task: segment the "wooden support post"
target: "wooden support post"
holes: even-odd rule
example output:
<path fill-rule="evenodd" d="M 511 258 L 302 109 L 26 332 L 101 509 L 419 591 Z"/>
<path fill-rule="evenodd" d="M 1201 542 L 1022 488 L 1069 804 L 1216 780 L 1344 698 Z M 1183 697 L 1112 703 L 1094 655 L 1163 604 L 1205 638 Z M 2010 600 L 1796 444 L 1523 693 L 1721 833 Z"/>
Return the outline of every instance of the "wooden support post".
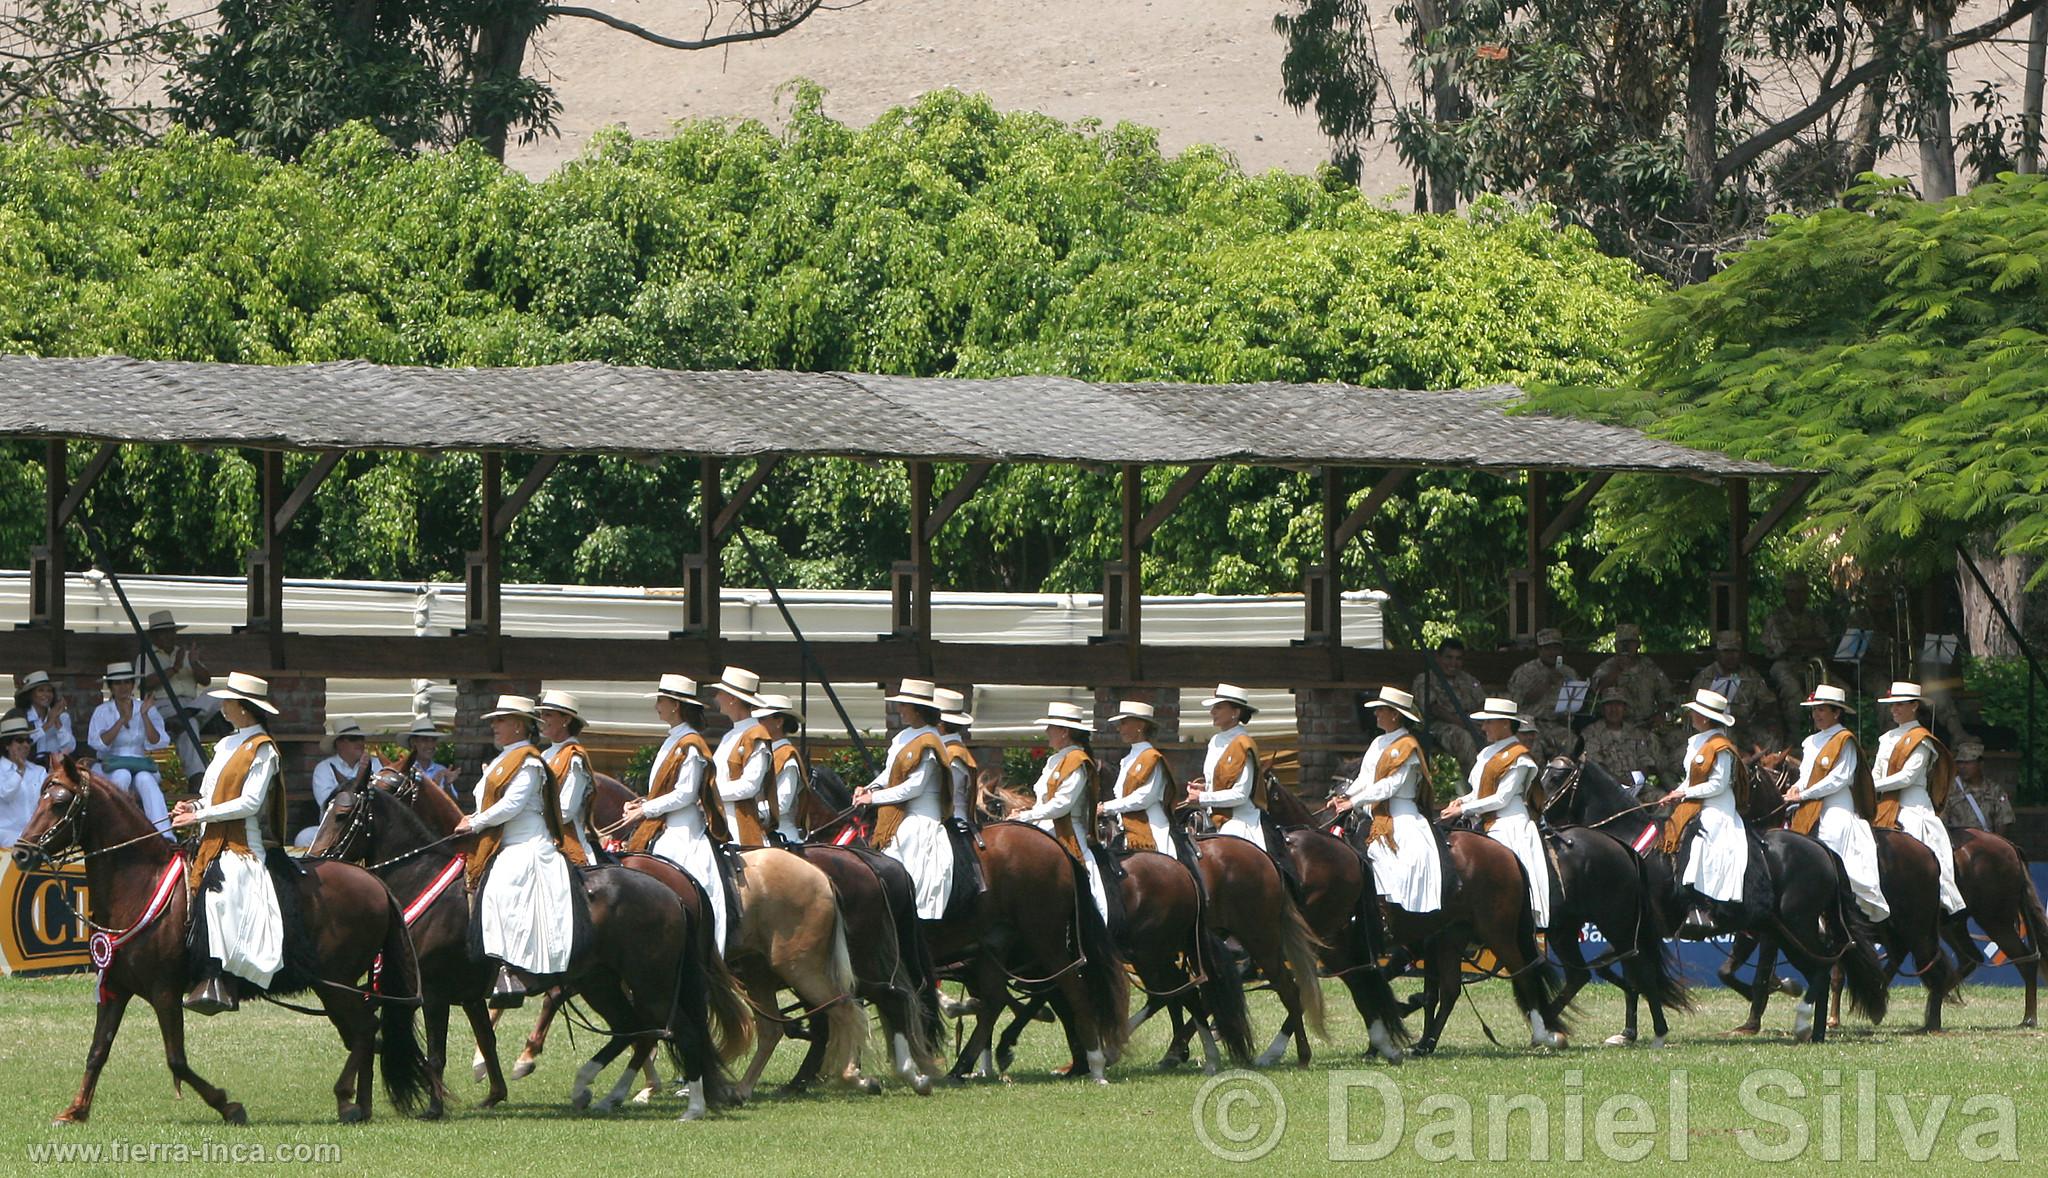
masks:
<path fill-rule="evenodd" d="M 1749 634 L 1750 559 L 1746 540 L 1750 530 L 1750 484 L 1747 478 L 1731 478 L 1726 482 L 1729 510 L 1729 574 L 1730 596 L 1727 606 L 1729 615 L 1727 627 L 1742 635 L 1746 646 Z"/>
<path fill-rule="evenodd" d="M 1526 564 L 1510 593 L 1521 600 L 1511 602 L 1511 638 L 1532 638 L 1544 626 L 1547 612 L 1545 598 L 1545 548 L 1542 542 L 1545 528 L 1545 509 L 1547 501 L 1548 479 L 1546 471 L 1526 471 Z"/>
<path fill-rule="evenodd" d="M 277 524 L 286 500 L 284 485 L 284 453 L 267 450 L 259 453 L 260 510 L 257 545 L 250 550 L 246 561 L 247 595 L 245 630 L 261 636 L 265 641 L 269 667 L 283 667 L 283 636 L 282 587 L 284 576 L 284 556 Z"/>
<path fill-rule="evenodd" d="M 1611 472 L 1595 472 L 1587 480 L 1545 524 L 1538 539 L 1539 546 L 1547 552 L 1581 516 L 1594 496 L 1607 485 L 1612 476 Z"/>
<path fill-rule="evenodd" d="M 335 468 L 343 456 L 342 451 L 327 451 L 319 454 L 313 465 L 301 479 L 279 508 L 272 521 L 272 526 L 280 535 L 288 526 L 326 478 Z"/>
<path fill-rule="evenodd" d="M 906 587 L 909 594 L 907 616 L 899 611 L 899 621 L 908 623 L 906 636 L 921 644 L 930 640 L 931 634 L 932 562 L 929 520 L 933 503 L 933 464 L 914 461 L 908 464 L 911 515 L 910 522 L 910 574 Z"/>
<path fill-rule="evenodd" d="M 1105 566 L 1102 638 L 1123 643 L 1127 653 L 1126 670 L 1133 681 L 1142 677 L 1143 593 L 1142 560 L 1145 514 L 1142 466 L 1127 463 L 1120 470 L 1119 559 Z"/>
<path fill-rule="evenodd" d="M 502 534 L 497 524 L 503 497 L 503 458 L 501 452 L 483 452 L 480 485 L 480 547 L 469 553 L 467 563 L 465 632 L 494 642 L 501 634 Z"/>
<path fill-rule="evenodd" d="M 1137 537 L 1140 544 L 1147 542 L 1158 528 L 1170 517 L 1171 513 L 1203 480 L 1214 467 L 1213 463 L 1191 465 L 1166 491 L 1159 502 L 1146 513 L 1138 528 Z"/>
<path fill-rule="evenodd" d="M 546 478 L 558 465 L 562 456 L 550 454 L 539 456 L 517 488 L 501 501 L 490 525 L 500 537 L 506 536 L 519 515 L 535 495 Z"/>
<path fill-rule="evenodd" d="M 1405 484 L 1411 473 L 1408 469 L 1396 468 L 1384 473 L 1364 501 L 1336 526 L 1336 547 L 1340 556 L 1342 549 L 1364 530 L 1387 500 Z M 1342 499 L 1337 506 L 1341 510 Z"/>
<path fill-rule="evenodd" d="M 1819 474 L 1801 474 L 1792 479 L 1761 517 L 1756 520 L 1742 537 L 1741 547 L 1744 555 L 1753 555 L 1763 542 L 1805 498 L 1819 481 Z"/>
<path fill-rule="evenodd" d="M 724 502 L 713 524 L 713 534 L 721 540 L 731 532 L 743 510 L 780 464 L 781 460 L 779 456 L 766 456 L 758 460 L 753 470 L 736 490 L 734 494 Z"/>
<path fill-rule="evenodd" d="M 703 639 L 714 645 L 719 635 L 721 582 L 720 534 L 717 525 L 723 506 L 720 484 L 721 462 L 715 457 L 700 458 L 699 501 L 699 535 L 698 552 L 684 559 L 685 624 L 680 636 Z"/>
<path fill-rule="evenodd" d="M 936 505 L 932 507 L 925 521 L 924 533 L 927 540 L 934 539 L 945 524 L 957 510 L 967 502 L 993 471 L 993 463 L 975 463 L 968 466 L 961 478 Z"/>
<path fill-rule="evenodd" d="M 1320 525 L 1321 535 L 1320 563 L 1308 570 L 1304 579 L 1305 639 L 1310 642 L 1320 642 L 1335 651 L 1342 644 L 1340 554 L 1342 547 L 1340 531 L 1344 509 L 1344 496 L 1339 470 L 1326 466 L 1320 469 L 1321 499 Z"/>
<path fill-rule="evenodd" d="M 47 628 L 49 642 L 48 665 L 53 672 L 64 665 L 66 629 L 65 600 L 68 549 L 66 528 L 69 519 L 63 505 L 69 501 L 68 491 L 67 446 L 63 440 L 51 440 L 46 445 L 44 460 L 46 487 L 45 542 L 31 550 L 31 594 L 29 628 Z"/>

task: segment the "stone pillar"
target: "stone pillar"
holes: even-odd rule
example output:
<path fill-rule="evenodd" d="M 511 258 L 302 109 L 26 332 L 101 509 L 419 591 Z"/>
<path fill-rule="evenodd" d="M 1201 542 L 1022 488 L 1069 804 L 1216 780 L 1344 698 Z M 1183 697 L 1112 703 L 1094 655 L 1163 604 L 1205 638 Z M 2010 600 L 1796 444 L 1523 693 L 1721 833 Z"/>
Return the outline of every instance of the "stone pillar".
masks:
<path fill-rule="evenodd" d="M 269 728 L 279 752 L 281 780 L 285 788 L 286 840 L 318 820 L 311 793 L 311 770 L 326 756 L 319 745 L 326 719 L 327 681 L 324 677 L 298 675 L 280 671 L 267 674 L 272 700 L 280 712 L 270 719 Z"/>
<path fill-rule="evenodd" d="M 1298 789 L 1304 799 L 1322 797 L 1347 760 L 1356 762 L 1369 740 L 1358 726 L 1355 689 L 1299 689 L 1295 693 L 1295 707 L 1300 744 Z"/>
<path fill-rule="evenodd" d="M 507 694 L 536 697 L 541 687 L 541 679 L 469 678 L 456 680 L 456 712 L 451 740 L 454 750 L 452 763 L 463 770 L 462 781 L 470 785 L 478 780 L 482 768 L 499 752 L 492 740 L 489 724 L 481 718 L 483 714 L 494 709 L 498 696 Z"/>

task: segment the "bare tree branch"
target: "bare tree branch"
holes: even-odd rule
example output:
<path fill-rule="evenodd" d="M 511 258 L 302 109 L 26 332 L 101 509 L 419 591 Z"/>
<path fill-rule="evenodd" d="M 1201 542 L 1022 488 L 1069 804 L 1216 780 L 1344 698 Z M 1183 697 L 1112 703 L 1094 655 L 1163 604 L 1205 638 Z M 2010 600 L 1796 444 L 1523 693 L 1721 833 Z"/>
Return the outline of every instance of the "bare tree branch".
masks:
<path fill-rule="evenodd" d="M 1822 91 L 1804 107 L 1732 148 L 1716 162 L 1714 172 L 1716 182 L 1724 181 L 1743 171 L 1760 156 L 1817 122 L 1858 87 L 1895 69 L 1903 55 L 1895 49 L 1881 52 Z M 1988 40 L 2037 9 L 2041 0 L 2014 0 L 2000 15 L 1971 28 L 1925 43 L 1924 49 L 1944 57 L 1957 50 Z"/>
<path fill-rule="evenodd" d="M 782 4 L 750 0 L 744 7 L 750 22 L 747 27 L 694 40 L 667 36 L 599 9 L 577 6 L 549 5 L 544 11 L 549 17 L 570 17 L 592 20 L 658 45 L 676 50 L 697 50 L 776 37 L 795 28 L 824 6 L 823 0 L 788 0 Z M 854 3 L 842 3 L 835 8 L 854 7 Z"/>

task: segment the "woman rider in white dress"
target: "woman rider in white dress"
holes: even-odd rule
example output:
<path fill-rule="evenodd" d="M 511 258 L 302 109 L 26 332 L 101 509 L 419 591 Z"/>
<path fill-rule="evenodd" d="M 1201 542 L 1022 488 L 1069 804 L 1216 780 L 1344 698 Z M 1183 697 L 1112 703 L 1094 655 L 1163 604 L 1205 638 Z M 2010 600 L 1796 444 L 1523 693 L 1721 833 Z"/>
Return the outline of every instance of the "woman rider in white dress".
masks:
<path fill-rule="evenodd" d="M 760 706 L 752 712 L 752 718 L 762 725 L 767 735 L 770 754 L 771 782 L 764 796 L 772 800 L 764 824 L 774 838 L 786 845 L 801 845 L 805 840 L 796 820 L 803 792 L 807 785 L 809 768 L 801 751 L 791 736 L 802 728 L 803 718 L 790 696 L 764 692 L 759 697 Z"/>
<path fill-rule="evenodd" d="M 554 689 L 543 691 L 538 699 L 537 710 L 541 738 L 549 743 L 543 755 L 557 784 L 564 853 L 576 866 L 594 866 L 600 863 L 596 844 L 588 834 L 589 816 L 593 799 L 594 773 L 586 751 L 578 739 L 585 726 L 580 717 L 580 701 L 570 692 Z"/>
<path fill-rule="evenodd" d="M 244 979 L 259 989 L 267 988 L 283 964 L 284 930 L 275 884 L 265 864 L 267 851 L 263 823 L 265 805 L 277 785 L 278 753 L 266 729 L 266 717 L 276 715 L 266 680 L 234 672 L 223 687 L 208 693 L 222 702 L 222 714 L 236 730 L 217 744 L 195 799 L 181 801 L 169 819 L 174 828 L 204 827 L 187 886 L 199 888 L 210 969 L 184 1001 L 187 1008 L 208 1015 L 238 1008 L 238 986 L 226 978 Z M 205 875 L 218 868 L 219 886 L 205 887 Z"/>
<path fill-rule="evenodd" d="M 1843 687 L 1821 683 L 1801 706 L 1810 709 L 1816 731 L 1802 741 L 1799 782 L 1785 793 L 1788 801 L 1799 803 L 1789 824 L 1795 832 L 1811 834 L 1840 856 L 1857 902 L 1871 920 L 1880 923 L 1889 918 L 1890 908 L 1881 890 L 1874 839 L 1863 806 L 1874 808 L 1874 798 L 1857 799 L 1864 786 L 1859 778 L 1860 750 L 1853 734 L 1841 726 L 1842 718 L 1851 711 Z"/>
<path fill-rule="evenodd" d="M 1892 684 L 1891 693 L 1878 701 L 1889 706 L 1895 727 L 1879 738 L 1873 762 L 1873 785 L 1879 799 L 1878 824 L 1903 830 L 1928 847 L 1940 865 L 1939 892 L 1945 912 L 1953 916 L 1966 908 L 1956 883 L 1952 845 L 1940 812 L 1954 774 L 1952 757 L 1919 718 L 1923 699 L 1921 685 L 1903 680 Z M 1896 801 L 1896 816 L 1892 815 L 1886 801 Z"/>
<path fill-rule="evenodd" d="M 1334 806 L 1340 813 L 1363 807 L 1367 812 L 1367 851 L 1379 894 L 1389 903 L 1413 914 L 1436 912 L 1442 904 L 1441 864 L 1435 834 L 1417 801 L 1423 791 L 1431 789 L 1422 748 L 1402 721 L 1421 722 L 1409 692 L 1388 686 L 1367 703 L 1380 730 L 1363 757 L 1358 777 Z"/>
<path fill-rule="evenodd" d="M 1446 804 L 1441 813 L 1447 822 L 1463 814 L 1481 814 L 1486 835 L 1513 851 L 1527 873 L 1530 902 L 1538 927 L 1546 927 L 1550 920 L 1550 879 L 1541 834 L 1529 809 L 1526 793 L 1537 772 L 1537 764 L 1513 732 L 1518 718 L 1514 700 L 1488 696 L 1481 710 L 1472 714 L 1488 744 L 1480 750 L 1468 780 L 1472 790 Z"/>
<path fill-rule="evenodd" d="M 1105 886 L 1091 850 L 1094 841 L 1093 826 L 1095 766 L 1089 742 L 1091 726 L 1084 710 L 1073 704 L 1057 700 L 1048 705 L 1047 714 L 1036 722 L 1043 725 L 1050 751 L 1034 788 L 1035 804 L 1014 816 L 1016 821 L 1034 824 L 1052 835 L 1084 866 L 1093 900 L 1106 923 L 1110 918 Z"/>
<path fill-rule="evenodd" d="M 160 784 L 160 775 L 149 753 L 169 746 L 169 739 L 156 713 L 154 695 L 136 700 L 138 676 L 131 662 L 110 663 L 104 679 L 111 697 L 96 709 L 87 727 L 88 741 L 100 755 L 103 775 L 136 799 L 148 819 L 170 839 L 166 806 Z"/>
<path fill-rule="evenodd" d="M 1180 854 L 1175 844 L 1166 801 L 1172 778 L 1162 754 L 1151 743 L 1157 727 L 1156 708 L 1148 702 L 1125 700 L 1109 719 L 1128 748 L 1112 790 L 1099 806 L 1098 813 L 1116 817 L 1124 830 L 1126 850 L 1151 850 L 1178 859 Z"/>
<path fill-rule="evenodd" d="M 716 800 L 710 745 L 698 729 L 704 710 L 695 681 L 679 674 L 664 674 L 654 695 L 657 714 L 670 729 L 653 762 L 647 795 L 627 802 L 622 811 L 622 820 L 629 824 L 645 819 L 659 820 L 639 825 L 628 842 L 628 851 L 648 852 L 672 862 L 700 884 L 712 913 L 715 937 L 722 950 L 728 947 L 728 915 L 723 880 L 717 866 L 715 841 L 723 826 Z"/>
<path fill-rule="evenodd" d="M 1685 785 L 1667 794 L 1658 804 L 1676 806 L 1663 837 L 1666 853 L 1676 856 L 1683 847 L 1684 827 L 1696 817 L 1699 829 L 1680 871 L 1679 884 L 1692 890 L 1703 903 L 1694 904 L 1678 934 L 1685 939 L 1702 939 L 1713 932 L 1712 903 L 1739 903 L 1742 898 L 1749 857 L 1748 834 L 1739 808 L 1747 792 L 1739 752 L 1728 732 L 1736 721 L 1723 694 L 1700 688 L 1692 701 L 1684 704 L 1694 731 L 1685 749 Z"/>
<path fill-rule="evenodd" d="M 926 680 L 903 680 L 897 693 L 885 699 L 896 706 L 902 727 L 892 739 L 885 765 L 869 784 L 853 794 L 854 804 L 876 806 L 875 825 L 870 841 L 877 850 L 901 862 L 913 881 L 919 918 L 926 920 L 941 920 L 951 893 L 955 864 L 943 821 L 947 812 L 948 770 L 942 736 L 937 728 L 942 712 L 935 698 L 935 685 Z"/>
<path fill-rule="evenodd" d="M 573 880 L 569 862 L 560 850 L 559 800 L 547 789 L 547 769 L 535 745 L 538 733 L 535 701 L 523 696 L 499 696 L 496 708 L 483 714 L 501 751 L 485 770 L 475 789 L 476 812 L 458 821 L 454 835 L 480 834 L 471 864 L 471 887 L 482 887 L 477 909 L 484 955 L 500 962 L 502 968 L 489 1000 L 494 1007 L 517 1006 L 541 978 L 564 973 L 570 968 L 574 933 Z"/>

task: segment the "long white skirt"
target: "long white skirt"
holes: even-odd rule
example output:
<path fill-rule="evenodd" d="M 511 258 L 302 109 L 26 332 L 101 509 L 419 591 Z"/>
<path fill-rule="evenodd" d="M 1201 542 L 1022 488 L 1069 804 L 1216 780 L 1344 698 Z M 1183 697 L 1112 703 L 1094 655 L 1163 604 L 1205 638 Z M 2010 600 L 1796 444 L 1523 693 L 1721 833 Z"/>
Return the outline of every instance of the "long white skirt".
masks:
<path fill-rule="evenodd" d="M 564 973 L 570 965 L 573 937 L 572 879 L 570 865 L 549 840 L 544 838 L 503 846 L 492 861 L 479 907 L 484 953 L 533 974 Z"/>
<path fill-rule="evenodd" d="M 1408 912 L 1419 914 L 1437 911 L 1441 905 L 1442 887 L 1440 858 L 1428 821 L 1419 814 L 1393 814 L 1392 847 L 1382 840 L 1368 843 L 1368 857 L 1372 866 L 1379 895 L 1389 903 Z"/>
<path fill-rule="evenodd" d="M 942 919 L 952 888 L 954 865 L 950 841 L 942 824 L 934 818 L 912 812 L 904 815 L 890 844 L 883 852 L 903 865 L 913 881 L 918 918 L 929 920 Z"/>
<path fill-rule="evenodd" d="M 1748 859 L 1748 842 L 1744 826 L 1736 814 L 1706 805 L 1698 814 L 1699 831 L 1692 842 L 1681 882 L 1713 900 L 1728 902 L 1741 900 Z"/>
<path fill-rule="evenodd" d="M 1243 838 L 1255 844 L 1263 850 L 1267 849 L 1263 824 L 1259 813 L 1255 808 L 1247 806 L 1222 818 L 1217 827 L 1218 833 Z"/>
<path fill-rule="evenodd" d="M 677 865 L 702 887 L 712 914 L 715 942 L 723 952 L 729 951 L 726 904 L 722 877 L 717 868 L 714 845 L 707 833 L 684 826 L 670 825 L 666 827 L 649 849 L 652 853 Z"/>
<path fill-rule="evenodd" d="M 224 972 L 266 988 L 282 964 L 283 934 L 281 915 L 274 884 L 260 857 L 229 849 L 222 852 L 216 860 L 221 870 L 221 889 L 203 892 L 210 955 L 220 960 Z"/>
<path fill-rule="evenodd" d="M 1889 906 L 1881 890 L 1874 839 L 1869 824 L 1850 807 L 1829 805 L 1824 808 L 1815 829 L 1815 837 L 1836 852 L 1843 862 L 1854 894 L 1860 906 L 1871 920 L 1881 922 L 1889 917 Z"/>
<path fill-rule="evenodd" d="M 1962 911 L 1965 906 L 1955 880 L 1954 855 L 1945 826 L 1937 814 L 1929 807 L 1902 804 L 1899 814 L 1900 828 L 1927 846 L 1936 858 L 1940 868 L 1940 896 L 1945 911 L 1951 914 Z"/>
<path fill-rule="evenodd" d="M 1487 836 L 1512 850 L 1527 872 L 1531 905 L 1538 928 L 1547 927 L 1550 922 L 1549 895 L 1549 877 L 1541 835 L 1534 821 L 1525 813 L 1502 813 L 1496 815 Z"/>
<path fill-rule="evenodd" d="M 1104 882 L 1094 856 L 1085 845 L 1080 860 L 1088 881 L 1092 900 L 1106 925 L 1110 918 Z M 1053 820 L 1046 820 L 1036 824 L 1049 833 L 1053 833 Z"/>

